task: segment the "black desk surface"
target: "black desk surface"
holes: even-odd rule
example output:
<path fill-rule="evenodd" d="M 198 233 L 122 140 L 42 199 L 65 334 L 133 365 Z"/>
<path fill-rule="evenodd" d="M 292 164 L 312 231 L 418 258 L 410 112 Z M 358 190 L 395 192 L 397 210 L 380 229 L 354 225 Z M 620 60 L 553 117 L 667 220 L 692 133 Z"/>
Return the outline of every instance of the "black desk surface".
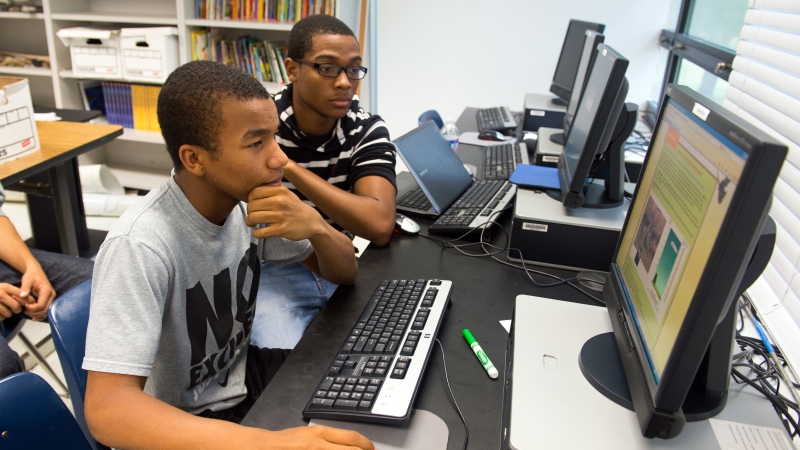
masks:
<path fill-rule="evenodd" d="M 591 304 L 591 300 L 571 287 L 536 288 L 520 270 L 507 267 L 487 257 L 468 257 L 453 249 L 443 249 L 439 243 L 420 236 L 394 236 L 386 248 L 370 246 L 359 260 L 359 274 L 355 286 L 340 286 L 314 321 L 241 424 L 271 430 L 307 425 L 301 413 L 379 282 L 385 279 L 418 279 L 420 278 L 453 280 L 452 306 L 446 312 L 438 336 L 444 348 L 452 391 L 469 425 L 471 448 L 499 448 L 501 437 L 503 370 L 508 334 L 498 321 L 512 318 L 515 297 L 520 293 Z M 414 408 L 428 410 L 445 420 L 449 429 L 448 449 L 462 448 L 464 428 L 448 395 L 440 349 L 435 345 L 416 398 Z M 502 375 L 497 380 L 491 380 L 465 341 L 460 332 L 468 327 Z M 457 123 L 461 131 L 462 123 L 471 119 L 474 125 L 474 108 L 467 108 Z M 545 268 L 544 271 L 564 277 L 574 276 L 573 272 Z M 505 238 L 501 232 L 494 233 L 492 243 L 505 246 Z M 477 149 L 467 145 L 463 155 L 461 145 L 458 154 L 464 160 Z M 500 220 L 508 231 L 511 211 L 505 212 Z M 432 221 L 416 218 L 424 234 Z M 555 280 L 541 276 L 535 276 L 541 284 Z M 474 129 L 465 123 L 462 131 Z M 496 256 L 505 262 L 505 252 Z"/>
<path fill-rule="evenodd" d="M 279 371 L 244 420 L 242 424 L 274 430 L 307 425 L 301 413 L 380 280 L 389 279 L 439 278 L 453 281 L 452 307 L 446 311 L 438 336 L 444 348 L 449 376 L 454 395 L 469 425 L 473 448 L 499 448 L 503 377 L 491 380 L 461 335 L 463 328 L 469 328 L 498 369 L 504 366 L 507 333 L 498 321 L 511 319 L 516 295 L 525 294 L 589 303 L 589 299 L 571 288 L 562 286 L 543 289 L 533 287 L 522 271 L 507 267 L 488 258 L 469 258 L 452 249 L 445 250 L 437 243 L 423 237 L 395 235 L 388 246 L 383 248 L 369 247 L 359 261 L 359 276 L 355 286 L 341 286 L 311 325 Z M 432 411 L 447 423 L 450 433 L 448 448 L 461 448 L 464 436 L 464 429 L 447 393 L 440 349 L 435 345 L 414 408 Z M 570 272 L 548 269 L 547 272 L 569 277 Z M 554 280 L 538 276 L 540 283 Z M 428 223 L 420 219 L 425 233 Z"/>

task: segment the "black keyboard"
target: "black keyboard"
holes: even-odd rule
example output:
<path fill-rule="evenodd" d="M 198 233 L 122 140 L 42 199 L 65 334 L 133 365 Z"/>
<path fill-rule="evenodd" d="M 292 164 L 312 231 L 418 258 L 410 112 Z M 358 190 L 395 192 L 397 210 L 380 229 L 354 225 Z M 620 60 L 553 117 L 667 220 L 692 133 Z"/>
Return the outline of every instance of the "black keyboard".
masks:
<path fill-rule="evenodd" d="M 452 291 L 452 282 L 443 280 L 421 280 L 385 280 L 379 284 L 303 411 L 303 417 L 391 424 L 403 423 L 408 420 L 416 394 Z"/>
<path fill-rule="evenodd" d="M 428 199 L 421 187 L 417 186 L 416 188 L 409 191 L 404 194 L 396 200 L 397 206 L 424 211 L 430 211 L 433 206 Z"/>
<path fill-rule="evenodd" d="M 475 183 L 429 227 L 429 232 L 450 233 L 462 233 L 479 226 L 497 217 L 491 217 L 494 211 L 502 210 L 510 201 L 515 193 L 515 187 L 507 181 L 499 180 L 489 180 Z"/>
<path fill-rule="evenodd" d="M 476 114 L 477 124 L 480 131 L 496 130 L 500 131 L 512 129 L 514 130 L 517 128 L 517 124 L 512 113 L 508 107 L 493 107 L 495 108 L 479 109 Z"/>
<path fill-rule="evenodd" d="M 523 164 L 523 156 L 519 144 L 504 144 L 489 146 L 485 147 L 485 156 L 483 180 L 507 180 L 518 164 Z"/>

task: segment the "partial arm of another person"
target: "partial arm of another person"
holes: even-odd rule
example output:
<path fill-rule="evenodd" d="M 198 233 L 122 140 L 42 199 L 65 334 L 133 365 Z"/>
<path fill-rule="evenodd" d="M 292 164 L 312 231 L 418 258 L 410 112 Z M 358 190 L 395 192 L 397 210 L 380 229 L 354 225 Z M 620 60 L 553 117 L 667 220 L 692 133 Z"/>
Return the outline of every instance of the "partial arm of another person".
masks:
<path fill-rule="evenodd" d="M 342 227 L 355 234 L 369 240 L 376 245 L 383 246 L 387 244 L 392 234 L 395 222 L 395 206 L 396 190 L 390 181 L 380 176 L 365 176 L 356 180 L 352 194 L 334 186 L 291 160 L 284 168 L 284 174 L 287 179 L 325 214 Z"/>
<path fill-rule="evenodd" d="M 264 449 L 373 449 L 371 442 L 356 432 L 319 426 L 293 428 L 277 432 L 247 427 L 224 421 L 194 416 L 159 400 L 143 392 L 146 377 L 89 371 L 85 401 L 85 417 L 90 430 L 95 439 L 107 446 L 130 449 L 208 449 L 231 448 Z"/>
<path fill-rule="evenodd" d="M 283 186 L 261 186 L 254 189 L 249 195 L 247 225 L 253 227 L 259 224 L 268 224 L 268 226 L 254 230 L 254 236 L 261 238 L 281 237 L 296 241 L 308 238 L 315 252 L 303 262 L 306 267 L 333 283 L 340 284 L 351 284 L 355 282 L 358 268 L 352 243 L 348 237 L 328 224 L 315 209 L 304 203 L 293 193 Z"/>
<path fill-rule="evenodd" d="M 56 294 L 42 268 L 23 241 L 8 217 L 0 216 L 0 260 L 22 273 L 20 288 L 4 283 L 0 283 L 0 304 L 5 304 L 7 310 L 8 306 L 7 299 L 13 299 L 25 307 L 25 312 L 35 320 L 41 320 L 46 318 L 47 309 L 55 298 Z M 0 315 L 5 316 L 4 306 L 0 305 Z M 36 297 L 30 295 L 32 292 Z M 20 309 L 13 312 L 20 312 Z"/>

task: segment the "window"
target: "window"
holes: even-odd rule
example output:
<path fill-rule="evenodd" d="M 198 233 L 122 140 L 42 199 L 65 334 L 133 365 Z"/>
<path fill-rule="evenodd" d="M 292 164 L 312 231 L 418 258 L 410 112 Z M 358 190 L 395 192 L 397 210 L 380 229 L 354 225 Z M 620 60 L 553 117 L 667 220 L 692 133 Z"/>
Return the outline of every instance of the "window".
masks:
<path fill-rule="evenodd" d="M 660 40 L 661 45 L 670 52 L 662 93 L 669 82 L 685 85 L 720 103 L 724 100 L 728 79 L 748 7 L 748 0 L 681 0 L 675 30 L 663 29 Z"/>
<path fill-rule="evenodd" d="M 800 2 L 795 0 L 750 0 L 750 6 L 745 12 L 739 36 L 730 36 L 734 26 L 726 23 L 729 19 L 720 14 L 719 26 L 712 35 L 706 34 L 704 39 L 735 45 L 735 58 L 732 62 L 732 71 L 728 71 L 723 106 L 756 127 L 788 146 L 789 152 L 775 187 L 770 213 L 777 226 L 776 244 L 770 262 L 762 275 L 748 291 L 768 331 L 782 348 L 783 354 L 796 374 L 800 374 L 800 275 Z M 697 77 L 694 81 L 703 85 L 704 77 L 691 74 L 694 69 L 687 69 L 687 77 Z M 695 3 L 717 3 L 730 0 L 690 0 Z M 713 92 L 721 88 L 707 84 L 707 88 Z M 679 68 L 677 77 L 683 77 L 683 68 Z"/>

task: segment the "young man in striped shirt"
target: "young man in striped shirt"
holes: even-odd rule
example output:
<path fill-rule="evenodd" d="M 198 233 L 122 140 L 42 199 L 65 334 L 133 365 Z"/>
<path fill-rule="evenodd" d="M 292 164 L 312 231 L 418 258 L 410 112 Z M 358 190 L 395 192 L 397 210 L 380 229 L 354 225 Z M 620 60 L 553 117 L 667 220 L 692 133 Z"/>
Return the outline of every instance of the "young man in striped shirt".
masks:
<path fill-rule="evenodd" d="M 368 70 L 362 66 L 358 43 L 352 31 L 342 22 L 332 16 L 316 15 L 299 21 L 291 30 L 286 68 L 291 84 L 274 96 L 280 120 L 279 136 L 275 138 L 290 160 L 284 168 L 284 184 L 306 202 L 316 207 L 323 216 L 339 228 L 369 240 L 375 245 L 382 246 L 387 244 L 392 233 L 395 220 L 395 150 L 382 119 L 363 110 L 355 93 L 360 81 Z M 260 286 L 252 337 L 254 345 L 273 348 L 293 348 L 307 327 L 337 287 L 297 264 L 277 267 L 269 264 L 262 267 L 262 279 L 273 280 L 269 285 Z M 276 286 L 274 280 L 284 280 L 281 286 Z"/>

